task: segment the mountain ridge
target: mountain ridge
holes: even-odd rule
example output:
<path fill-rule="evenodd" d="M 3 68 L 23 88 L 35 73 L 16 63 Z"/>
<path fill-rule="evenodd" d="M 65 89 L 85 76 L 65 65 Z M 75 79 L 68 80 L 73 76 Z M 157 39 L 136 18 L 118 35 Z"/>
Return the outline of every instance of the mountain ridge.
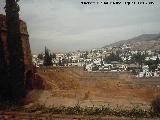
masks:
<path fill-rule="evenodd" d="M 112 43 L 103 47 L 103 48 L 112 47 L 116 47 L 114 46 L 118 47 L 122 47 L 123 44 L 129 44 L 133 50 L 155 50 L 159 49 L 160 51 L 160 33 L 156 34 L 143 34 L 132 38 L 127 40 L 121 40 L 117 42 Z"/>

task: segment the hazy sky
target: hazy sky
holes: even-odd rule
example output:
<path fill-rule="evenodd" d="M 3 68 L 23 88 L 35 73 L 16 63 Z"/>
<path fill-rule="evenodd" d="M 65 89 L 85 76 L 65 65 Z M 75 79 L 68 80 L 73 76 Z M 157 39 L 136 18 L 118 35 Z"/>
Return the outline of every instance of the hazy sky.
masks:
<path fill-rule="evenodd" d="M 31 48 L 33 53 L 44 51 L 44 47 L 47 46 L 50 50 L 55 51 L 68 51 L 82 49 L 86 49 L 97 48 L 105 46 L 105 45 L 116 41 L 128 39 L 141 34 L 154 33 L 160 33 L 160 0 L 143 0 L 146 2 L 150 1 L 155 3 L 152 5 L 130 5 L 130 6 L 122 4 L 120 5 L 106 5 L 102 4 L 82 5 L 80 0 L 21 0 L 19 3 L 21 8 L 20 17 L 27 22 L 30 38 Z M 0 13 L 4 13 L 3 8 L 4 4 L 4 0 L 0 0 Z M 100 0 L 103 1 L 112 1 L 110 0 Z M 126 0 L 118 0 L 123 2 Z M 90 0 L 93 1 L 100 1 L 98 0 Z M 132 1 L 134 0 L 127 0 Z"/>

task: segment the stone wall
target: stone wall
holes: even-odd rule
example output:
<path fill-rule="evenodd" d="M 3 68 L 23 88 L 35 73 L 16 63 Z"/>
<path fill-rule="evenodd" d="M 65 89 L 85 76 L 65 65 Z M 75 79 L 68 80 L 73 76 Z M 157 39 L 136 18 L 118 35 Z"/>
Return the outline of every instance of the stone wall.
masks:
<path fill-rule="evenodd" d="M 31 81 L 30 81 L 33 77 L 33 73 L 34 73 L 33 69 L 32 60 L 30 46 L 29 41 L 29 37 L 27 29 L 27 26 L 25 22 L 21 20 L 20 21 L 20 28 L 21 36 L 22 44 L 24 55 L 25 72 L 26 80 L 26 84 L 29 84 L 29 87 L 31 87 Z M 0 40 L 2 41 L 4 52 L 5 50 L 5 57 L 4 55 L 6 63 L 7 64 L 8 62 L 8 56 L 9 52 L 8 54 L 7 41 L 7 31 L 6 26 L 5 22 L 6 24 L 6 19 L 5 15 L 0 14 L 0 37 L 1 39 Z"/>

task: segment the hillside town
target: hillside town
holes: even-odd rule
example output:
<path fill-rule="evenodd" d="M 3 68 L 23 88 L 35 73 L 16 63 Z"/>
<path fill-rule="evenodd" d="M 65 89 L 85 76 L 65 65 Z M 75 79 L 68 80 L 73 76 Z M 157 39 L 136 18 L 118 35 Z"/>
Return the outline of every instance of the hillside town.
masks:
<path fill-rule="evenodd" d="M 148 50 L 144 51 L 132 50 L 132 49 L 129 44 L 124 44 L 120 47 L 115 47 L 117 46 L 95 49 L 90 50 L 92 51 L 81 51 L 79 50 L 75 52 L 63 53 L 53 53 L 46 48 L 45 49 L 45 53 L 43 53 L 36 55 L 32 55 L 32 60 L 35 66 L 38 67 L 46 66 L 61 67 L 83 67 L 85 71 L 92 72 L 99 72 L 97 71 L 106 72 L 120 72 L 129 71 L 133 73 L 137 77 L 159 77 L 160 75 L 160 51 L 156 50 L 154 51 Z M 50 64 L 46 65 L 45 64 L 45 58 L 46 56 L 50 56 Z"/>

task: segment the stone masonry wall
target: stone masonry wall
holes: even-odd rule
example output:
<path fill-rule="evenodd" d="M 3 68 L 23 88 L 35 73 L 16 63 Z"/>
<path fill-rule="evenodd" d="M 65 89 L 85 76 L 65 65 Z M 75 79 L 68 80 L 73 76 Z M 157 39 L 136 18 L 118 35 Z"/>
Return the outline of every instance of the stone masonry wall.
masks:
<path fill-rule="evenodd" d="M 21 20 L 20 21 L 20 28 L 21 36 L 22 44 L 24 55 L 25 72 L 26 78 L 26 84 L 28 84 L 27 82 L 29 81 L 27 81 L 29 78 L 30 80 L 33 75 L 33 69 L 32 60 L 30 46 L 29 41 L 29 37 L 27 29 L 27 26 L 25 22 Z M 7 41 L 7 35 L 6 24 L 6 20 L 5 15 L 0 14 L 0 36 L 3 44 L 3 48 L 5 52 L 5 60 L 7 64 L 8 62 L 8 56 L 9 52 L 8 54 Z"/>

